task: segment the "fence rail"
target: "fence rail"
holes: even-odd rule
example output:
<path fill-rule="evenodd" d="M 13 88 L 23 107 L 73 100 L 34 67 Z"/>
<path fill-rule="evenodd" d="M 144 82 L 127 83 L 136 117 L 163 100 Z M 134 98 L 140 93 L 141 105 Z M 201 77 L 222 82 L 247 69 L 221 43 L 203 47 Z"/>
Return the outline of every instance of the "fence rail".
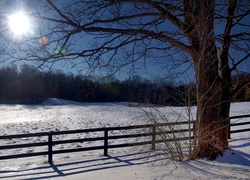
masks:
<path fill-rule="evenodd" d="M 56 154 L 76 152 L 85 151 L 99 150 L 103 150 L 104 156 L 108 156 L 108 149 L 127 147 L 145 145 L 151 145 L 151 149 L 155 149 L 155 145 L 158 143 L 165 142 L 162 140 L 158 140 L 157 137 L 164 134 L 179 133 L 192 132 L 194 128 L 188 129 L 175 130 L 167 131 L 158 131 L 160 127 L 168 126 L 183 125 L 191 123 L 193 126 L 194 121 L 184 121 L 186 122 L 166 123 L 152 124 L 131 126 L 113 127 L 99 128 L 87 129 L 64 131 L 46 132 L 40 133 L 20 134 L 12 135 L 0 136 L 0 140 L 7 139 L 24 138 L 31 137 L 40 137 L 45 136 L 48 140 L 45 142 L 25 143 L 21 144 L 5 145 L 0 146 L 0 150 L 11 149 L 24 148 L 28 148 L 42 146 L 47 146 L 47 151 L 37 152 L 33 152 L 20 154 L 0 156 L 0 160 L 7 159 L 26 157 L 39 156 L 44 155 L 48 155 L 48 162 L 53 162 L 53 155 Z M 53 150 L 53 146 L 61 144 L 74 143 L 81 142 L 93 142 L 96 141 L 103 141 L 102 145 L 69 149 L 57 150 Z M 93 132 L 99 132 L 104 133 L 99 137 L 79 138 L 75 139 L 57 140 L 53 140 L 53 137 L 59 135 L 73 134 L 82 133 L 90 133 Z M 109 144 L 109 140 L 115 140 L 136 138 L 137 137 L 151 137 L 150 140 L 137 141 L 121 143 L 117 144 Z M 115 131 L 130 130 L 134 130 L 136 129 L 140 129 L 140 133 L 124 134 L 114 135 L 110 135 L 110 132 Z M 183 137 L 176 140 L 183 140 L 190 139 L 190 137 Z M 166 141 L 173 141 L 177 139 L 169 139 Z M 146 130 L 148 132 L 141 132 Z"/>
<path fill-rule="evenodd" d="M 229 125 L 229 129 L 230 133 L 229 134 L 229 138 L 231 138 L 231 134 L 245 132 L 250 131 L 250 128 L 241 129 L 233 130 L 230 128 L 236 126 L 240 126 L 249 125 L 250 123 L 250 121 L 247 122 L 234 123 L 230 123 Z M 250 114 L 246 115 L 232 116 L 228 119 L 232 120 L 230 119 L 234 119 L 249 118 L 250 116 Z"/>
<path fill-rule="evenodd" d="M 157 143 L 167 142 L 179 140 L 188 140 L 193 139 L 193 130 L 195 121 L 185 121 L 183 122 L 163 123 L 132 126 L 112 127 L 101 128 L 85 129 L 65 131 L 45 132 L 39 133 L 21 134 L 0 136 L 0 140 L 25 138 L 40 137 L 47 137 L 47 141 L 43 142 L 28 143 L 7 145 L 1 145 L 0 150 L 10 149 L 25 148 L 44 146 L 47 146 L 47 151 L 25 153 L 10 155 L 0 156 L 0 160 L 16 158 L 29 157 L 35 156 L 48 155 L 48 162 L 53 162 L 53 155 L 56 154 L 86 151 L 99 150 L 103 150 L 104 157 L 108 155 L 108 149 L 127 147 L 134 146 L 147 145 L 151 145 L 151 148 L 154 149 Z M 84 147 L 69 149 L 57 150 L 53 150 L 53 146 L 61 144 L 74 143 L 81 142 L 93 142 L 96 141 L 102 141 L 102 145 L 88 147 Z M 93 132 L 101 132 L 103 136 L 97 137 L 79 138 L 75 139 L 57 140 L 53 140 L 53 137 L 59 135 L 73 134 L 84 133 L 90 133 Z M 151 137 L 151 140 L 136 141 L 119 144 L 109 144 L 109 140 L 115 140 L 136 138 L 137 137 Z M 157 139 L 157 136 L 174 133 L 184 133 L 187 132 L 191 133 L 191 138 L 190 136 L 172 139 Z M 159 130 L 159 127 L 180 125 L 184 125 L 190 124 L 192 125 L 191 129 L 178 129 L 169 131 L 163 130 Z M 231 127 L 236 126 L 250 125 L 250 122 L 241 122 L 239 123 L 230 123 L 230 133 L 236 133 L 250 131 L 250 128 L 241 129 L 237 130 L 231 130 Z M 138 132 L 130 134 L 109 135 L 113 131 L 132 130 L 136 129 L 140 129 L 142 131 L 147 129 L 147 132 L 139 133 Z M 250 117 L 250 115 L 244 115 L 240 116 L 235 116 L 229 118 L 234 119 L 245 118 Z"/>

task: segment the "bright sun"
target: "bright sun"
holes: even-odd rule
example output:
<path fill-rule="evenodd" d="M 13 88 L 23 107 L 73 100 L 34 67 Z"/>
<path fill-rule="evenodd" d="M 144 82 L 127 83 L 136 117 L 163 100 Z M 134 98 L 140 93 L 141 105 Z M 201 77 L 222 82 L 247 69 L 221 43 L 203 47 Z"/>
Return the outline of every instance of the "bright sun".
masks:
<path fill-rule="evenodd" d="M 20 12 L 19 13 L 11 14 L 13 15 L 9 16 L 8 23 L 10 30 L 17 35 L 22 35 L 28 33 L 30 30 L 30 21 L 28 17 L 24 13 Z"/>

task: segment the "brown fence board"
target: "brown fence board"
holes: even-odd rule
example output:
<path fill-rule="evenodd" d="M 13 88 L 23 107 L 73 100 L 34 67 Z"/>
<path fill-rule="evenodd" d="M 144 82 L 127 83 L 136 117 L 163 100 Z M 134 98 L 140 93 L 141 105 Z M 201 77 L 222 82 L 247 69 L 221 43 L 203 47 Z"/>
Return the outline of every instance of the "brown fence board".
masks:
<path fill-rule="evenodd" d="M 232 116 L 228 118 L 230 119 L 237 119 L 250 117 L 250 114 L 246 114 L 248 115 L 244 115 Z"/>
<path fill-rule="evenodd" d="M 8 135 L 0 136 L 0 139 L 9 139 L 18 138 L 33 137 L 48 136 L 49 133 L 47 132 L 44 132 L 40 133 L 36 133 L 22 134 Z"/>
<path fill-rule="evenodd" d="M 152 136 L 152 133 L 140 133 L 138 134 L 132 134 L 126 135 L 122 135 L 108 136 L 108 139 L 119 139 L 132 138 L 141 137 Z"/>
<path fill-rule="evenodd" d="M 250 128 L 246 128 L 248 129 L 243 129 L 235 130 L 231 130 L 230 133 L 237 133 L 250 131 Z"/>
<path fill-rule="evenodd" d="M 231 126 L 237 126 L 246 125 L 250 124 L 250 122 L 243 122 L 239 123 L 235 123 L 229 125 Z"/>
<path fill-rule="evenodd" d="M 104 137 L 97 137 L 95 138 L 88 138 L 74 139 L 63 140 L 53 141 L 52 143 L 53 145 L 62 144 L 72 143 L 77 142 L 81 142 L 79 143 L 83 142 L 96 141 L 103 141 L 104 139 Z"/>
<path fill-rule="evenodd" d="M 169 134 L 178 133 L 189 132 L 195 130 L 192 128 L 190 129 L 178 129 L 180 130 L 176 129 L 178 130 L 166 131 L 161 131 L 160 129 L 160 131 L 156 133 L 156 135 Z"/>
<path fill-rule="evenodd" d="M 30 147 L 43 146 L 48 145 L 48 142 L 41 142 L 37 143 L 33 143 L 21 144 L 8 145 L 4 146 L 0 146 L 0 150 L 4 149 L 8 149 L 23 148 Z"/>
<path fill-rule="evenodd" d="M 43 151 L 45 152 L 36 152 L 30 153 L 18 154 L 12 155 L 0 156 L 0 160 L 11 159 L 17 158 L 30 157 L 37 156 L 48 155 L 48 151 Z"/>
<path fill-rule="evenodd" d="M 184 137 L 172 139 L 164 139 L 156 140 L 156 143 L 161 143 L 175 141 L 180 141 L 192 139 L 195 137 L 192 136 L 190 137 Z"/>

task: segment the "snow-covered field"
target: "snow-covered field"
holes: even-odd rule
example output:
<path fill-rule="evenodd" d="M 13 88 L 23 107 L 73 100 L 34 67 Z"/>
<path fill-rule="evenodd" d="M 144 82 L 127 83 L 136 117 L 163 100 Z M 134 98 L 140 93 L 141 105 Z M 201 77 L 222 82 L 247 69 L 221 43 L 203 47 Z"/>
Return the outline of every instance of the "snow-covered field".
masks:
<path fill-rule="evenodd" d="M 0 179 L 87 179 L 106 179 L 110 180 L 115 179 L 182 179 L 250 179 L 250 132 L 232 134 L 232 139 L 228 141 L 233 151 L 227 151 L 222 157 L 218 157 L 215 161 L 199 160 L 191 161 L 185 160 L 181 162 L 172 162 L 164 155 L 163 151 L 158 148 L 154 151 L 150 150 L 150 146 L 140 146 L 116 149 L 109 150 L 109 156 L 103 156 L 103 150 L 89 151 L 76 153 L 58 154 L 53 156 L 53 164 L 47 164 L 47 156 L 42 156 L 4 160 L 0 160 Z M 49 99 L 38 105 L 0 105 L 0 135 L 18 134 L 40 132 L 56 131 L 105 127 L 135 125 L 153 123 L 146 119 L 142 109 L 147 110 L 146 106 L 138 108 L 136 103 L 80 103 L 58 99 Z M 232 103 L 230 116 L 238 115 L 250 114 L 250 101 L 243 103 Z M 186 111 L 185 108 L 175 107 L 156 107 L 165 112 L 169 119 L 173 120 L 177 117 L 176 113 L 182 113 L 184 119 Z M 1 155 L 35 152 L 41 150 L 46 150 L 46 147 L 28 148 L 5 150 L 0 150 Z M 54 147 L 58 149 L 74 148 L 83 146 L 82 144 L 76 143 L 65 145 Z M 47 140 L 42 138 L 23 138 L 21 143 L 34 142 L 41 142 Z M 20 143 L 18 139 L 10 139 L 6 140 L 0 140 L 0 145 L 15 144 Z M 70 139 L 77 135 L 59 136 L 58 139 Z M 250 121 L 250 117 L 243 119 L 235 119 L 234 122 Z M 194 106 L 192 113 L 196 111 Z"/>

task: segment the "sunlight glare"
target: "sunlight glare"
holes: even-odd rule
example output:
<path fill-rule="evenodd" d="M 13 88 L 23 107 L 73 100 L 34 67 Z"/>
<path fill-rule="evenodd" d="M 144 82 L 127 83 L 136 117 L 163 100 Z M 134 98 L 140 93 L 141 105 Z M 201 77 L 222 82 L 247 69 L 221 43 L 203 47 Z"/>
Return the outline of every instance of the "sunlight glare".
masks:
<path fill-rule="evenodd" d="M 30 29 L 30 22 L 28 16 L 27 17 L 24 13 L 20 12 L 18 13 L 13 14 L 9 17 L 8 21 L 9 23 L 9 27 L 12 32 L 17 35 L 22 35 L 28 33 Z"/>

